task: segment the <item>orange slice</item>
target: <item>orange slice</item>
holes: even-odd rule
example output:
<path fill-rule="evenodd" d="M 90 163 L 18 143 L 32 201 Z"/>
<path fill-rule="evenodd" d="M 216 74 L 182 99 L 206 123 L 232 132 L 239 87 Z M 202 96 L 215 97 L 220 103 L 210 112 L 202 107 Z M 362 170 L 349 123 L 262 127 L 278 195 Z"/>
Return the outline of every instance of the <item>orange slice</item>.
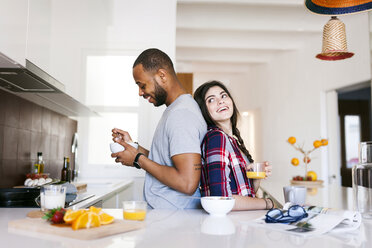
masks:
<path fill-rule="evenodd" d="M 96 213 L 92 212 L 85 212 L 75 219 L 72 223 L 72 229 L 75 230 L 79 229 L 84 228 L 98 227 L 101 226 L 100 218 Z"/>
<path fill-rule="evenodd" d="M 110 224 L 114 221 L 114 217 L 108 214 L 104 213 L 103 213 L 99 215 L 101 224 L 103 225 Z"/>
<path fill-rule="evenodd" d="M 65 214 L 63 220 L 64 218 L 64 221 L 68 224 L 70 224 L 77 218 L 86 211 L 82 209 L 81 210 L 77 210 L 75 211 L 70 209 L 68 210 L 67 210 Z"/>
<path fill-rule="evenodd" d="M 101 212 L 102 208 L 97 208 L 93 206 L 90 206 L 89 211 L 94 213 L 99 214 Z"/>

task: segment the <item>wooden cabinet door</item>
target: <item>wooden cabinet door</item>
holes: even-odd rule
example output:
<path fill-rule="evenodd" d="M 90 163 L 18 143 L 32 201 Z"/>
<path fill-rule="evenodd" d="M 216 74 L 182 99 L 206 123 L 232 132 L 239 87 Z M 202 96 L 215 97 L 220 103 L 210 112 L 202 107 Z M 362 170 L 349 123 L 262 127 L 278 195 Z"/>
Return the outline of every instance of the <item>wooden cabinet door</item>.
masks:
<path fill-rule="evenodd" d="M 177 76 L 184 89 L 185 89 L 187 93 L 193 95 L 193 74 L 191 73 L 177 73 Z"/>

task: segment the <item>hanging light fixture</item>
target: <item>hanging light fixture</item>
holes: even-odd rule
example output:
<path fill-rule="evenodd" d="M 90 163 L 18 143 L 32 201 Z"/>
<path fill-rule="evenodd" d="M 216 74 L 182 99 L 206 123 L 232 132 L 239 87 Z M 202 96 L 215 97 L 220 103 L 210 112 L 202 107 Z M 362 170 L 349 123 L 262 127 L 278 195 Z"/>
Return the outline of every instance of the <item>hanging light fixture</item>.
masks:
<path fill-rule="evenodd" d="M 305 5 L 310 11 L 316 14 L 324 15 L 328 15 L 333 16 L 327 23 L 324 27 L 323 32 L 323 39 L 322 52 L 315 57 L 322 60 L 340 60 L 352 57 L 355 53 L 348 52 L 347 47 L 345 25 L 335 16 L 357 13 L 372 10 L 372 0 L 306 0 Z"/>
<path fill-rule="evenodd" d="M 340 60 L 352 57 L 355 53 L 348 52 L 347 48 L 346 35 L 345 27 L 344 23 L 340 21 L 337 17 L 333 16 L 325 25 L 323 31 L 323 35 L 322 52 L 315 57 L 322 60 Z"/>

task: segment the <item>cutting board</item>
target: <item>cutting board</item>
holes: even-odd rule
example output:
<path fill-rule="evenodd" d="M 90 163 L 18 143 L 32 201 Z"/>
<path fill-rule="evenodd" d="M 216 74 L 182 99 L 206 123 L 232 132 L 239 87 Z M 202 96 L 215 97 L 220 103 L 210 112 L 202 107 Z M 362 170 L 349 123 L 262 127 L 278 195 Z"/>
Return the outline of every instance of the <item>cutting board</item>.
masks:
<path fill-rule="evenodd" d="M 39 218 L 28 218 L 24 219 L 21 219 L 8 222 L 8 228 L 19 229 L 25 231 L 35 232 L 39 234 L 42 233 L 56 235 L 68 238 L 83 240 L 89 240 L 101 238 L 112 235 L 131 231 L 139 229 L 144 227 L 145 223 L 138 221 L 131 221 L 116 219 L 113 223 L 94 228 L 86 229 L 73 230 L 70 225 L 53 225 L 43 219 Z"/>
<path fill-rule="evenodd" d="M 87 184 L 86 183 L 82 183 L 72 182 L 72 183 L 76 188 L 78 192 L 85 191 L 86 191 L 87 187 Z"/>

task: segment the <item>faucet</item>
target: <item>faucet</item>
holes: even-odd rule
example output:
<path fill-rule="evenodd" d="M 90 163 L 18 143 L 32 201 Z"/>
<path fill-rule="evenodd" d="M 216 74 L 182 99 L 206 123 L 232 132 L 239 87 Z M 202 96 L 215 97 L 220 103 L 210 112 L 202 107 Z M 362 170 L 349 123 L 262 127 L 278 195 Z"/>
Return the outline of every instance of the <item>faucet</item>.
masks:
<path fill-rule="evenodd" d="M 77 165 L 77 157 L 78 139 L 78 135 L 76 131 L 73 136 L 72 142 L 71 151 L 74 155 L 74 167 L 72 169 L 72 181 L 76 181 L 78 177 L 79 173 L 79 167 Z"/>

